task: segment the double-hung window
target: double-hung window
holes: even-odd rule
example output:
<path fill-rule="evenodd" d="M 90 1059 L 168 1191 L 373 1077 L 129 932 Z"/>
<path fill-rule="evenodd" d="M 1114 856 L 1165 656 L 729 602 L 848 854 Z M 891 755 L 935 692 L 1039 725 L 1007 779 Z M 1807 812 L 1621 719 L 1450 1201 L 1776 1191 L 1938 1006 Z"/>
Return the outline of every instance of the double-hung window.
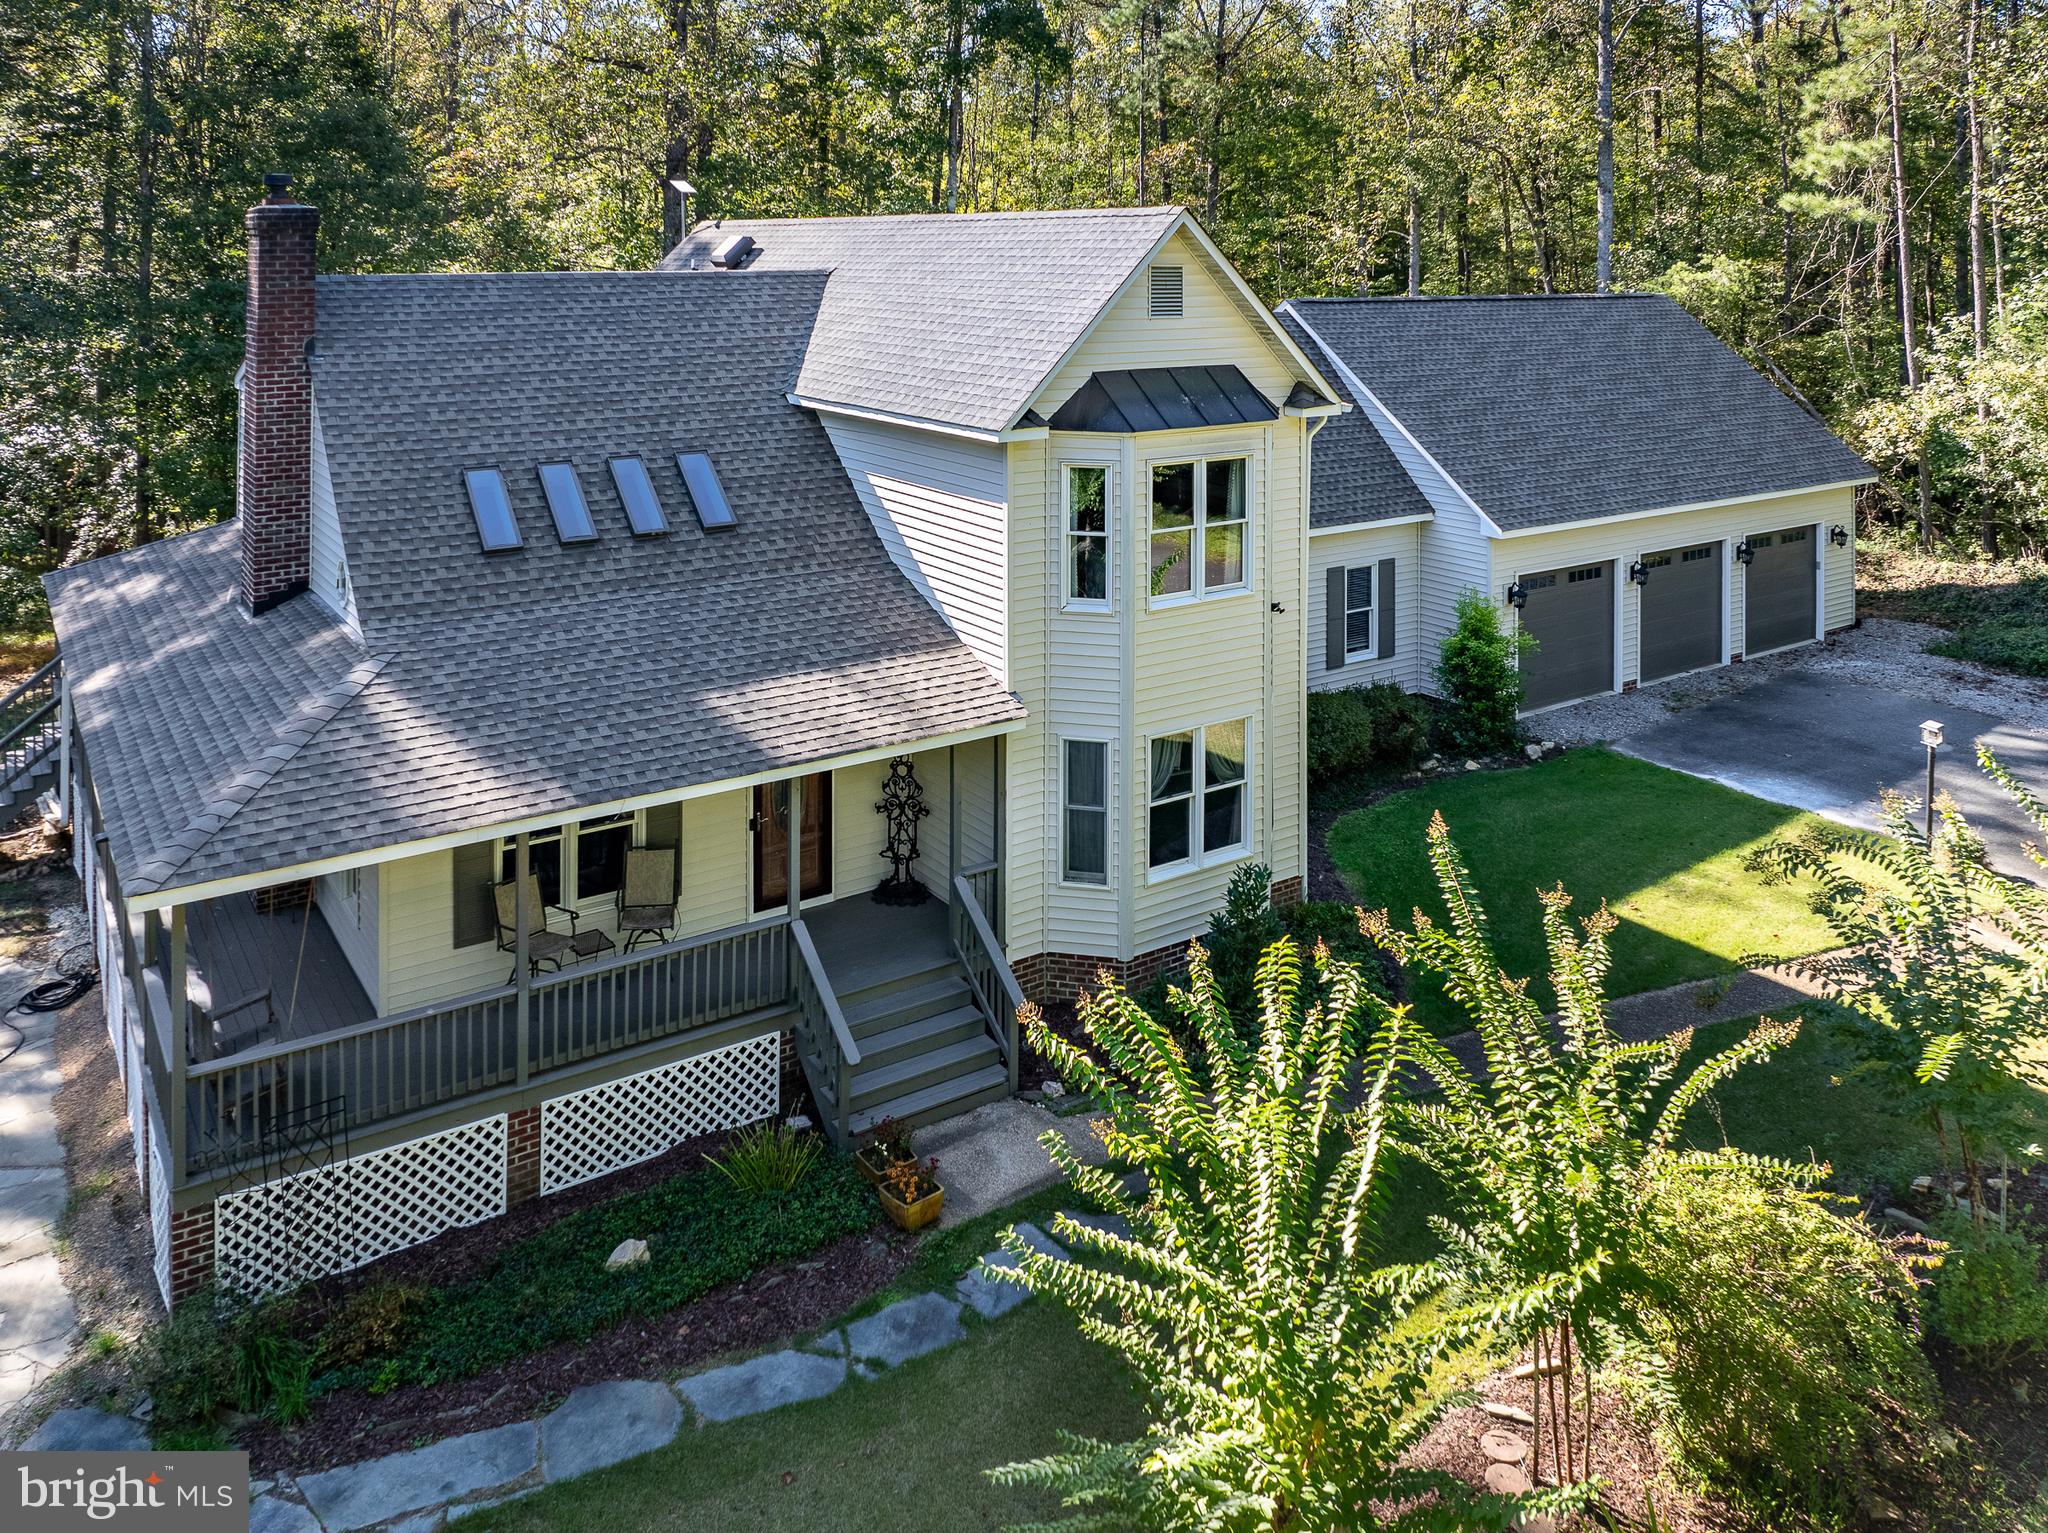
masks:
<path fill-rule="evenodd" d="M 1155 869 L 1199 864 L 1240 854 L 1247 849 L 1249 839 L 1247 793 L 1248 769 L 1245 721 L 1231 721 L 1155 738 L 1150 747 L 1148 864 Z"/>
<path fill-rule="evenodd" d="M 1241 456 L 1152 465 L 1151 474 L 1151 593 L 1156 598 L 1196 597 L 1247 588 L 1247 555 L 1250 508 L 1249 459 Z"/>
<path fill-rule="evenodd" d="M 1068 608 L 1107 610 L 1109 603 L 1110 536 L 1109 527 L 1109 469 L 1102 465 L 1069 465 L 1065 477 L 1066 515 L 1066 576 L 1065 598 Z"/>
<path fill-rule="evenodd" d="M 630 847 L 635 817 L 631 811 L 587 820 L 572 827 L 557 827 L 529 834 L 530 869 L 539 879 L 542 902 L 553 905 L 569 905 L 615 894 L 622 885 L 626 850 Z M 516 844 L 509 836 L 500 842 L 500 878 L 507 882 L 515 877 Z"/>
<path fill-rule="evenodd" d="M 1376 651 L 1376 633 L 1374 619 L 1374 565 L 1367 564 L 1349 567 L 1345 573 L 1344 610 L 1344 652 L 1346 661 L 1371 658 Z"/>
<path fill-rule="evenodd" d="M 1063 742 L 1062 829 L 1062 877 L 1065 882 L 1102 886 L 1108 883 L 1108 823 L 1109 747 L 1106 741 L 1070 739 Z"/>

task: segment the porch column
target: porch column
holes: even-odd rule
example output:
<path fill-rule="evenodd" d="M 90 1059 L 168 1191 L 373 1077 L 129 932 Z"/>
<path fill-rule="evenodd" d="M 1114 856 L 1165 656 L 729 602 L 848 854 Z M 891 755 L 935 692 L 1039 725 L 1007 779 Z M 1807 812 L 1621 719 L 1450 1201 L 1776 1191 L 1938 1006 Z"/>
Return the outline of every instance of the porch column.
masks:
<path fill-rule="evenodd" d="M 948 832 L 949 866 L 946 899 L 950 902 L 953 897 L 954 885 L 960 875 L 962 864 L 957 763 L 957 746 L 948 746 L 947 751 Z"/>
<path fill-rule="evenodd" d="M 986 912 L 998 940 L 1007 942 L 1006 915 L 1008 904 L 1008 827 L 1006 810 L 1007 788 L 1007 735 L 993 736 L 992 751 L 992 777 L 993 817 L 992 854 L 997 865 L 994 882 L 996 910 Z"/>
<path fill-rule="evenodd" d="M 59 674 L 59 776 L 57 793 L 60 824 L 69 825 L 72 819 L 72 745 L 73 717 L 68 675 Z"/>
<path fill-rule="evenodd" d="M 789 779 L 787 799 L 786 850 L 787 865 L 786 884 L 788 914 L 793 921 L 801 915 L 802 853 L 803 777 L 798 775 Z"/>
<path fill-rule="evenodd" d="M 519 832 L 515 837 L 515 1006 L 515 1046 L 516 1082 L 522 1086 L 527 1082 L 530 1064 L 528 1030 L 530 1003 L 530 914 L 527 904 L 530 868 L 530 849 L 528 832 Z"/>
<path fill-rule="evenodd" d="M 173 905 L 169 911 L 167 991 L 170 1017 L 169 1070 L 171 1081 L 171 1101 L 165 1104 L 171 1165 L 170 1171 L 172 1186 L 182 1185 L 185 1176 L 187 1117 L 187 1064 L 190 1045 L 189 1034 L 186 915 L 184 905 Z"/>

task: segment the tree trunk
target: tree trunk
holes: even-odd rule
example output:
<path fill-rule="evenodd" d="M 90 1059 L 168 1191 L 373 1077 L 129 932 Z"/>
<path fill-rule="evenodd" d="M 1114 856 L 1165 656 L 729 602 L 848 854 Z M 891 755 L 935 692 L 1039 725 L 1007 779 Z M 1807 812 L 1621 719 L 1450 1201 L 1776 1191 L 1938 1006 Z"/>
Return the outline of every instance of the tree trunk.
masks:
<path fill-rule="evenodd" d="M 138 545 L 152 541 L 157 535 L 155 524 L 153 458 L 155 422 L 153 335 L 154 177 L 157 143 L 156 98 L 157 30 L 152 6 L 143 4 L 136 21 L 138 109 L 137 132 L 137 211 L 135 307 L 135 420 L 134 541 Z"/>
<path fill-rule="evenodd" d="M 1706 158 L 1704 144 L 1704 102 L 1707 52 L 1706 43 L 1705 0 L 1694 0 L 1693 104 L 1693 188 L 1694 224 L 1692 250 L 1695 261 L 1704 255 L 1704 188 L 1706 173 Z"/>
<path fill-rule="evenodd" d="M 674 249 L 687 232 L 685 199 L 673 183 L 688 179 L 693 138 L 690 132 L 692 109 L 687 83 L 687 65 L 692 19 L 689 0 L 670 0 L 665 12 L 677 82 L 663 104 L 666 135 L 663 164 L 662 207 L 662 254 Z"/>
<path fill-rule="evenodd" d="M 965 47 L 964 12 L 956 9 L 952 19 L 948 39 L 948 76 L 945 211 L 952 213 L 958 211 L 962 131 L 964 51 Z"/>
<path fill-rule="evenodd" d="M 1894 217 L 1897 233 L 1897 269 L 1902 329 L 1903 361 L 1908 389 L 1918 390 L 1919 382 L 1912 280 L 1910 223 L 1904 176 L 1897 35 L 1893 31 L 1888 40 L 1888 112 Z M 1918 455 L 1918 527 L 1921 552 L 1933 552 L 1933 538 L 1930 469 L 1924 441 Z"/>
<path fill-rule="evenodd" d="M 1987 338 L 1988 310 L 1984 254 L 1983 147 L 1975 71 L 1979 30 L 1980 0 L 1965 0 L 1966 14 L 1963 54 L 1969 196 L 1967 226 L 1969 287 L 1972 318 L 1973 355 L 1981 361 Z M 1995 560 L 1998 553 L 1998 533 L 1995 501 L 1987 494 L 1980 505 L 1979 538 L 1985 557 Z M 1980 423 L 1988 419 L 1988 405 L 1980 398 L 1976 409 Z"/>
<path fill-rule="evenodd" d="M 1597 0 L 1597 82 L 1596 87 L 1597 171 L 1596 291 L 1608 293 L 1612 285 L 1612 253 L 1615 219 L 1615 179 L 1613 111 L 1614 38 L 1612 0 Z"/>
<path fill-rule="evenodd" d="M 1138 19 L 1138 98 L 1137 102 L 1138 140 L 1135 179 L 1135 199 L 1138 206 L 1149 206 L 1148 160 L 1150 149 L 1148 106 L 1148 50 L 1149 6 L 1141 7 Z"/>

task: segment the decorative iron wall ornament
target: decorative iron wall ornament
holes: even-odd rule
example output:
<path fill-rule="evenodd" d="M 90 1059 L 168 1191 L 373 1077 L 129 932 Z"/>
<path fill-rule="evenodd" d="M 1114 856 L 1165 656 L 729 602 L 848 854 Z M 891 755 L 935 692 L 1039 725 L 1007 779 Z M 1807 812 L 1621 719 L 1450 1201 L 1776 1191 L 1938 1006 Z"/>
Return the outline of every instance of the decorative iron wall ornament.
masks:
<path fill-rule="evenodd" d="M 921 855 L 918 844 L 918 822 L 931 813 L 908 756 L 899 756 L 891 762 L 876 810 L 886 821 L 886 840 L 881 856 L 891 864 L 891 873 L 874 889 L 874 900 L 885 905 L 916 905 L 930 898 L 929 893 L 913 875 L 911 866 Z"/>

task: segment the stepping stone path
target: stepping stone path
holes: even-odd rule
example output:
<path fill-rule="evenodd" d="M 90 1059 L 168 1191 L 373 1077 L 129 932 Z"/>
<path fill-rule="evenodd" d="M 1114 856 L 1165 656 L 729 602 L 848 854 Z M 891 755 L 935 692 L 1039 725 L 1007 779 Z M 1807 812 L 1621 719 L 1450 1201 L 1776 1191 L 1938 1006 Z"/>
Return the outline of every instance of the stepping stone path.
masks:
<path fill-rule="evenodd" d="M 21 1451 L 130 1451 L 146 1449 L 150 1446 L 148 1435 L 142 1424 L 130 1418 L 87 1408 L 73 1408 L 55 1411 L 21 1444 Z"/>
<path fill-rule="evenodd" d="M 540 1421 L 541 1465 L 548 1481 L 575 1477 L 665 1446 L 676 1437 L 682 1425 L 683 1407 L 670 1387 L 653 1381 L 616 1381 L 578 1388 L 561 1406 Z"/>
<path fill-rule="evenodd" d="M 849 1368 L 845 1356 L 831 1357 L 812 1352 L 785 1350 L 683 1379 L 675 1388 L 704 1420 L 718 1423 L 831 1393 L 844 1382 Z"/>
<path fill-rule="evenodd" d="M 1027 1289 L 995 1274 L 1016 1265 L 1016 1257 L 1001 1248 L 985 1254 L 956 1285 L 954 1294 L 916 1294 L 795 1348 L 685 1377 L 671 1386 L 655 1381 L 616 1381 L 584 1386 L 540 1421 L 516 1423 L 338 1469 L 251 1484 L 250 1533 L 352 1533 L 373 1527 L 388 1533 L 437 1533 L 470 1514 L 666 1446 L 682 1433 L 687 1411 L 701 1424 L 727 1421 L 816 1398 L 966 1339 L 962 1313 L 969 1308 L 984 1319 L 1000 1318 L 1031 1297 Z M 146 1447 L 141 1424 L 92 1410 L 56 1413 L 27 1447 Z M 1038 1227 L 1026 1222 L 1015 1229 L 1028 1246 L 1060 1261 L 1069 1253 Z M 1068 1216 L 1109 1228 L 1094 1215 Z"/>

